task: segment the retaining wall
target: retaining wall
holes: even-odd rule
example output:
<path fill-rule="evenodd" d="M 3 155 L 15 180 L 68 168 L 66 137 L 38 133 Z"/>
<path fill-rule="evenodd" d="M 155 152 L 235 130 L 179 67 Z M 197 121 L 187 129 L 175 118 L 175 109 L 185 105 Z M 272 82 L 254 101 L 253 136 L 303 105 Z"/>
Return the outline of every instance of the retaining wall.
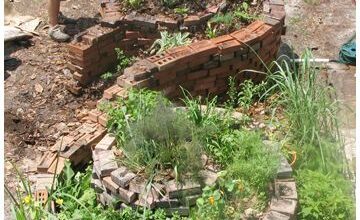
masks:
<path fill-rule="evenodd" d="M 237 70 L 247 68 L 262 69 L 261 64 L 254 54 L 244 44 L 249 44 L 267 62 L 274 58 L 279 47 L 280 37 L 284 27 L 285 12 L 283 0 L 270 0 L 263 3 L 263 13 L 260 20 L 255 21 L 247 27 L 233 33 L 210 40 L 196 42 L 186 47 L 174 48 L 159 56 L 154 56 L 147 59 L 151 64 L 155 64 L 159 73 L 154 75 L 155 79 L 160 80 L 158 89 L 162 89 L 165 85 L 164 83 L 165 71 L 172 67 L 176 68 L 177 73 L 170 73 L 169 77 L 176 78 L 180 85 L 186 77 L 180 71 L 187 73 L 212 69 L 208 76 L 217 76 L 216 80 L 212 82 L 210 80 L 201 81 L 199 76 L 199 81 L 194 85 L 196 93 L 205 93 L 206 89 L 212 92 L 224 91 L 224 80 L 219 76 L 225 71 L 230 71 L 229 76 Z M 138 54 L 139 49 L 148 48 L 159 36 L 160 30 L 183 30 L 194 31 L 198 30 L 216 13 L 220 11 L 220 6 L 213 7 L 208 9 L 198 16 L 189 16 L 183 20 L 174 20 L 164 17 L 144 15 L 133 13 L 123 16 L 116 8 L 116 3 L 110 3 L 103 4 L 103 13 L 104 18 L 100 24 L 92 27 L 75 37 L 74 41 L 68 44 L 69 54 L 69 68 L 80 85 L 86 85 L 113 66 L 116 62 L 115 48 L 120 48 L 130 55 Z M 170 96 L 178 91 L 169 91 Z M 198 84 L 208 84 L 200 88 Z M 141 63 L 136 65 L 143 66 L 145 61 Z M 189 68 L 187 71 L 184 65 Z"/>

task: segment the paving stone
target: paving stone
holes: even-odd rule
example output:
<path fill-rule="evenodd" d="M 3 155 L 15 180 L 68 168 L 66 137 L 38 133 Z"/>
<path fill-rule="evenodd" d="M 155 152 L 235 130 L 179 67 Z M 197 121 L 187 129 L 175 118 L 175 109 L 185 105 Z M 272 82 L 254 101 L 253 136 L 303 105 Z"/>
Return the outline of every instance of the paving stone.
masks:
<path fill-rule="evenodd" d="M 273 197 L 271 200 L 270 209 L 271 211 L 275 211 L 284 214 L 289 215 L 290 217 L 295 215 L 296 210 L 297 206 L 297 201 L 286 199 L 278 199 Z"/>
<path fill-rule="evenodd" d="M 172 180 L 168 182 L 166 186 L 166 190 L 169 196 L 169 198 L 177 198 L 185 196 L 200 194 L 202 193 L 200 184 L 189 182 L 183 183 L 185 184 L 176 183 L 175 180 Z"/>
<path fill-rule="evenodd" d="M 291 199 L 296 200 L 298 199 L 297 193 L 296 186 L 295 182 L 291 182 L 275 181 L 275 195 L 281 198 L 287 199 Z"/>
<path fill-rule="evenodd" d="M 98 153 L 99 159 L 101 177 L 106 176 L 110 176 L 110 173 L 118 168 L 117 164 L 115 160 L 115 157 L 112 151 L 110 150 L 103 150 L 105 151 L 101 151 Z"/>
<path fill-rule="evenodd" d="M 207 186 L 211 186 L 215 184 L 217 180 L 218 176 L 217 173 L 213 172 L 209 170 L 202 170 L 201 172 L 200 170 L 200 175 L 201 175 L 204 181 L 204 182 Z"/>
<path fill-rule="evenodd" d="M 281 156 L 280 160 L 280 164 L 278 169 L 277 172 L 277 177 L 281 179 L 291 178 L 292 176 L 292 169 L 290 165 L 284 156 Z"/>
<path fill-rule="evenodd" d="M 138 195 L 138 194 L 129 190 L 127 190 L 123 188 L 119 187 L 118 190 L 120 199 L 124 202 L 127 202 L 125 203 L 129 204 L 133 202 L 137 199 Z"/>
<path fill-rule="evenodd" d="M 121 167 L 111 172 L 111 177 L 113 181 L 121 187 L 126 188 L 129 186 L 129 182 L 136 176 L 134 173 L 128 171 L 126 167 Z"/>
<path fill-rule="evenodd" d="M 115 137 L 114 136 L 110 134 L 106 134 L 95 147 L 95 150 L 109 150 L 115 145 L 116 141 Z"/>
<path fill-rule="evenodd" d="M 119 187 L 116 183 L 112 181 L 110 176 L 106 176 L 108 177 L 104 177 L 102 180 L 103 185 L 104 183 L 105 188 L 111 191 L 111 193 L 116 194 L 117 194 Z"/>
<path fill-rule="evenodd" d="M 272 211 L 269 212 L 264 215 L 264 216 L 263 220 L 290 220 L 290 217 L 286 215 L 282 214 L 278 212 Z"/>

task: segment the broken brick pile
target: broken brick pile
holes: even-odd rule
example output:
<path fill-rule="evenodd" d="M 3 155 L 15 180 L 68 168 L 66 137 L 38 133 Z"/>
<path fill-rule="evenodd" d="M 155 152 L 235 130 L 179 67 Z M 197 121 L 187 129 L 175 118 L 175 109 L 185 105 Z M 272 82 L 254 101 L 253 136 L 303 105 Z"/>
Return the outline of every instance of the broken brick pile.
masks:
<path fill-rule="evenodd" d="M 254 52 L 247 47 L 248 44 L 258 53 L 266 64 L 275 58 L 280 42 L 280 37 L 284 29 L 285 10 L 283 0 L 269 0 L 263 2 L 263 13 L 261 17 L 265 24 L 259 26 L 259 19 L 247 27 L 233 33 L 210 40 L 206 40 L 194 43 L 189 46 L 172 49 L 161 55 L 148 58 L 150 62 L 158 67 L 158 73 L 171 69 L 176 72 L 169 73 L 169 78 L 166 73 L 157 74 L 156 78 L 161 81 L 159 87 L 163 87 L 162 83 L 168 82 L 175 77 L 182 81 L 189 80 L 181 72 L 195 72 L 194 78 L 204 78 L 205 71 L 212 69 L 208 75 L 213 77 L 203 81 L 199 80 L 196 84 L 205 84 L 204 86 L 184 85 L 188 87 L 196 86 L 196 93 L 202 93 L 206 90 L 220 92 L 225 89 L 224 80 L 226 73 L 233 74 L 238 70 L 250 68 L 263 69 L 262 64 Z M 182 21 L 176 21 L 166 17 L 153 16 L 136 13 L 125 15 L 121 14 L 118 3 L 108 0 L 103 0 L 101 13 L 103 17 L 101 24 L 92 27 L 81 34 L 72 42 L 68 44 L 70 62 L 67 67 L 72 71 L 74 79 L 81 85 L 86 85 L 113 66 L 116 62 L 115 48 L 120 48 L 129 54 L 136 54 L 140 48 L 148 48 L 160 35 L 160 30 L 197 30 L 198 26 L 202 26 L 222 7 L 216 6 L 208 9 L 198 16 L 188 16 Z M 249 73 L 245 73 L 242 77 L 249 78 Z M 259 80 L 261 76 L 251 77 Z M 169 93 L 176 93 L 175 90 Z M 211 84 L 216 84 L 216 88 Z M 174 90 L 172 87 L 167 89 Z"/>
<path fill-rule="evenodd" d="M 147 180 L 129 170 L 127 167 L 118 164 L 119 159 L 115 155 L 117 151 L 115 145 L 115 138 L 110 135 L 106 135 L 95 147 L 92 155 L 94 162 L 91 185 L 96 191 L 98 200 L 105 206 L 111 206 L 118 209 L 128 207 L 145 207 L 150 209 L 161 208 L 169 215 L 177 212 L 183 216 L 189 216 L 190 206 L 195 205 L 196 201 L 201 195 L 203 185 L 194 182 L 188 181 L 182 184 L 177 184 L 174 179 L 168 180 L 164 179 L 156 182 L 153 182 L 151 186 L 147 186 Z M 213 170 L 208 170 L 213 166 L 208 166 L 201 174 L 206 185 L 214 185 L 217 178 L 217 173 Z"/>

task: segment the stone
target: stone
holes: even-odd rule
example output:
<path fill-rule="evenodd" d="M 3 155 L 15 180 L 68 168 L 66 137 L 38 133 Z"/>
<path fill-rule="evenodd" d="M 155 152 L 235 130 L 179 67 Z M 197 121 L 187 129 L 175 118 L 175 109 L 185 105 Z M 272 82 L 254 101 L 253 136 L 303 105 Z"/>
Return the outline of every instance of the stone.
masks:
<path fill-rule="evenodd" d="M 114 136 L 110 134 L 106 134 L 95 147 L 95 150 L 109 150 L 115 145 L 116 141 L 115 137 Z"/>
<path fill-rule="evenodd" d="M 210 186 L 214 185 L 216 182 L 218 177 L 217 173 L 213 172 L 209 170 L 202 170 L 201 172 L 200 170 L 200 175 L 201 175 L 204 181 L 205 185 Z"/>
<path fill-rule="evenodd" d="M 275 195 L 281 198 L 297 200 L 298 198 L 295 182 L 291 182 L 275 181 Z"/>
<path fill-rule="evenodd" d="M 176 183 L 175 180 L 172 180 L 168 182 L 166 186 L 166 190 L 169 196 L 169 198 L 176 198 L 180 197 L 185 196 L 200 194 L 202 193 L 200 184 L 194 183 L 189 181 L 184 184 Z"/>
<path fill-rule="evenodd" d="M 290 165 L 284 156 L 281 156 L 280 160 L 280 164 L 278 169 L 277 172 L 277 177 L 281 179 L 291 178 L 292 176 L 292 169 Z"/>
<path fill-rule="evenodd" d="M 94 161 L 93 168 L 93 170 L 96 174 L 99 179 L 101 177 L 100 166 L 99 161 Z"/>
<path fill-rule="evenodd" d="M 200 193 L 199 195 L 189 196 L 185 197 L 185 205 L 190 207 L 191 206 L 197 205 L 196 204 L 196 200 L 201 197 Z"/>
<path fill-rule="evenodd" d="M 278 212 L 272 211 L 269 212 L 264 215 L 264 216 L 263 220 L 290 220 L 290 217 L 286 215 L 282 214 Z"/>
<path fill-rule="evenodd" d="M 137 194 L 129 190 L 127 190 L 123 188 L 119 187 L 118 189 L 119 197 L 122 201 L 128 204 L 134 202 L 137 198 Z"/>
<path fill-rule="evenodd" d="M 270 209 L 271 211 L 275 211 L 286 215 L 289 215 L 290 217 L 295 215 L 296 210 L 297 206 L 297 201 L 286 199 L 280 199 L 272 198 L 271 200 Z"/>
<path fill-rule="evenodd" d="M 105 151 L 100 151 L 98 152 L 100 171 L 101 177 L 108 176 L 110 175 L 110 173 L 118 168 L 117 164 L 115 160 L 115 157 L 112 151 L 110 150 L 103 150 Z"/>
<path fill-rule="evenodd" d="M 121 187 L 124 188 L 128 187 L 131 180 L 136 176 L 134 173 L 130 172 L 125 168 L 127 167 L 121 167 L 111 172 L 111 177 L 114 182 Z"/>

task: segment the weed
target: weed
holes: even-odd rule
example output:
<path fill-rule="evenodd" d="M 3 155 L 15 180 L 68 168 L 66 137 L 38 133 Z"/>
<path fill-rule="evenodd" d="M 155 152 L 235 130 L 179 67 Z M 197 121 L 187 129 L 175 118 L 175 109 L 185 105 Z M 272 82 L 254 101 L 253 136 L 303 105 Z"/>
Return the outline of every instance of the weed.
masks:
<path fill-rule="evenodd" d="M 174 9 L 174 12 L 177 14 L 184 16 L 186 16 L 189 10 L 189 8 L 185 7 L 178 7 Z"/>
<path fill-rule="evenodd" d="M 178 181 L 187 178 L 198 178 L 198 173 L 202 168 L 202 164 L 198 159 L 201 155 L 201 146 L 196 136 L 195 127 L 181 115 L 163 104 L 159 103 L 151 112 L 150 114 L 130 125 L 131 138 L 126 141 L 123 147 L 124 152 L 127 157 L 128 165 L 136 164 L 136 167 L 145 167 L 145 170 L 148 175 L 156 174 L 157 170 L 162 171 L 169 169 L 173 169 Z"/>
<path fill-rule="evenodd" d="M 205 31 L 206 37 L 210 39 L 214 38 L 218 36 L 218 32 L 216 24 L 213 28 L 210 22 L 208 22 L 207 25 L 207 27 Z"/>
<path fill-rule="evenodd" d="M 106 81 L 107 81 L 113 78 L 114 77 L 113 73 L 109 72 L 107 72 L 103 74 L 99 77 L 103 80 Z"/>
<path fill-rule="evenodd" d="M 347 186 L 351 185 L 343 179 L 336 176 L 326 175 L 320 172 L 308 170 L 304 170 L 298 175 L 297 179 L 299 184 L 299 201 L 302 207 L 299 215 L 301 219 L 355 219 L 354 212 L 354 205 L 353 200 L 350 196 L 352 190 Z"/>
<path fill-rule="evenodd" d="M 161 34 L 161 38 L 154 41 L 153 45 L 150 48 L 150 54 L 155 54 L 153 53 L 159 54 L 163 52 L 168 49 L 179 46 L 186 45 L 190 44 L 191 40 L 187 37 L 189 37 L 189 33 L 180 33 L 182 32 L 174 33 L 169 33 L 166 31 L 164 31 L 159 34 Z"/>
<path fill-rule="evenodd" d="M 115 48 L 115 51 L 117 55 L 117 59 L 119 63 L 118 63 L 117 67 L 117 71 L 120 72 L 121 72 L 126 68 L 131 65 L 133 59 L 128 57 L 124 54 L 124 51 L 119 48 Z"/>
<path fill-rule="evenodd" d="M 256 16 L 250 14 L 249 11 L 249 7 L 248 3 L 244 1 L 235 9 L 234 13 L 234 17 L 238 18 L 240 21 L 248 23 L 256 18 Z"/>
<path fill-rule="evenodd" d="M 141 8 L 140 7 L 143 1 L 141 0 L 125 0 L 126 4 L 132 8 L 135 9 Z"/>

